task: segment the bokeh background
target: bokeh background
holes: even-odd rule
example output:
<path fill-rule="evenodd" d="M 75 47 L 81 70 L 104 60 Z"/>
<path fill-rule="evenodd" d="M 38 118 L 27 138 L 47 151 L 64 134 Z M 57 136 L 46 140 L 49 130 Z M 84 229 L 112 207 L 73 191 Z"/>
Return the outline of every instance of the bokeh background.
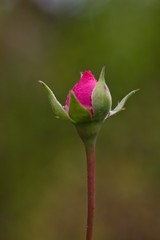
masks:
<path fill-rule="evenodd" d="M 160 234 L 160 89 L 160 0 L 101 0 L 97 1 L 77 0 L 0 0 L 0 7 L 0 240 L 85 240 L 86 208 L 86 164 L 83 146 L 73 126 L 66 122 L 55 119 L 52 112 L 43 88 L 38 84 L 38 80 L 43 80 L 52 88 L 60 101 L 64 103 L 68 91 L 79 79 L 81 71 L 91 69 L 98 79 L 103 64 L 107 67 L 106 80 L 113 97 L 113 106 L 132 89 L 142 89 L 128 101 L 125 111 L 107 121 L 104 125 L 99 137 L 97 145 L 97 199 L 95 239 L 100 240 L 160 240 Z"/>

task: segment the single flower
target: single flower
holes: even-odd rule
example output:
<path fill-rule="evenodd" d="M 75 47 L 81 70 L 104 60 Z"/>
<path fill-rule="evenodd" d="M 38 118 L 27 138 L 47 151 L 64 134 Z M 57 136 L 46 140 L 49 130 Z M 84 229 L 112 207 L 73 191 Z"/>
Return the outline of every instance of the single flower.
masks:
<path fill-rule="evenodd" d="M 103 67 L 98 81 L 97 81 L 90 70 L 86 71 L 82 74 L 80 79 L 69 92 L 67 96 L 65 106 L 62 106 L 55 96 L 51 90 L 44 82 L 40 81 L 43 85 L 47 91 L 50 102 L 54 113 L 57 118 L 65 119 L 70 121 L 75 124 L 87 123 L 92 122 L 102 122 L 112 115 L 114 115 L 122 110 L 124 110 L 124 106 L 129 97 L 138 90 L 135 90 L 131 92 L 123 98 L 117 106 L 111 111 L 112 102 L 112 98 L 108 87 L 105 82 L 105 67 Z"/>
<path fill-rule="evenodd" d="M 103 122 L 108 118 L 114 115 L 124 109 L 124 106 L 127 100 L 131 95 L 138 90 L 135 90 L 126 95 L 115 108 L 111 111 L 112 101 L 111 94 L 105 82 L 105 69 L 103 67 L 98 82 L 90 71 L 85 71 L 82 75 L 80 79 L 69 92 L 67 96 L 65 106 L 62 106 L 53 93 L 49 87 L 44 83 L 40 81 L 43 85 L 47 91 L 50 102 L 55 116 L 59 118 L 68 120 L 75 125 L 79 135 L 83 141 L 86 153 L 87 163 L 87 171 L 88 193 L 87 227 L 86 230 L 86 240 L 94 240 L 94 220 L 95 210 L 96 188 L 96 156 L 95 152 L 96 142 L 97 136 Z"/>

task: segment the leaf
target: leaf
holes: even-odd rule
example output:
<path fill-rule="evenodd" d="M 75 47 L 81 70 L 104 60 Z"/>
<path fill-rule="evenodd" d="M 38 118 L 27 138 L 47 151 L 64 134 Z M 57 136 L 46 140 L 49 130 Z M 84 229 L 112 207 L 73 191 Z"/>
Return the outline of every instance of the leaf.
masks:
<path fill-rule="evenodd" d="M 83 107 L 79 102 L 73 92 L 71 92 L 70 95 L 69 113 L 70 118 L 76 123 L 80 123 L 87 122 L 91 121 L 91 117 L 90 113 L 87 108 Z"/>
<path fill-rule="evenodd" d="M 68 115 L 68 114 L 64 109 L 62 105 L 60 103 L 56 98 L 54 94 L 51 90 L 44 82 L 40 81 L 38 82 L 41 83 L 44 87 L 46 89 L 49 100 L 53 111 L 56 117 L 59 118 L 67 120 L 70 120 L 71 122 L 71 120 Z"/>
<path fill-rule="evenodd" d="M 123 110 L 125 110 L 124 106 L 127 101 L 132 95 L 138 91 L 140 90 L 138 89 L 136 90 L 134 90 L 132 91 L 124 97 L 112 111 L 110 111 L 109 116 L 106 117 L 110 117 L 114 115 Z"/>
<path fill-rule="evenodd" d="M 99 80 L 94 89 L 92 95 L 92 103 L 94 114 L 94 120 L 98 120 L 99 121 L 104 120 L 111 108 L 112 101 L 110 92 L 105 82 L 105 67 L 103 67 L 101 72 Z"/>

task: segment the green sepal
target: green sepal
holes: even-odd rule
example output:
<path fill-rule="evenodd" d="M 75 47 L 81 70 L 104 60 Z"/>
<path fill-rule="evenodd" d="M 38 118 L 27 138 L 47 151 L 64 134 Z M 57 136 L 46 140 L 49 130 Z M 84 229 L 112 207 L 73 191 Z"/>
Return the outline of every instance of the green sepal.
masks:
<path fill-rule="evenodd" d="M 106 67 L 104 66 L 103 66 L 101 71 L 100 76 L 98 81 L 105 83 L 105 71 Z"/>
<path fill-rule="evenodd" d="M 82 123 L 91 121 L 91 115 L 87 108 L 84 108 L 77 99 L 73 92 L 71 90 L 70 95 L 70 99 L 69 110 L 68 112 L 71 119 L 76 123 Z"/>
<path fill-rule="evenodd" d="M 94 116 L 93 119 L 97 121 L 101 121 L 104 120 L 107 115 L 111 109 L 112 101 L 111 95 L 109 90 L 105 82 L 105 67 L 103 67 L 101 72 L 99 80 L 94 89 L 92 95 L 92 100 L 93 112 Z"/>
<path fill-rule="evenodd" d="M 44 87 L 46 89 L 49 100 L 54 114 L 57 117 L 55 118 L 59 118 L 72 121 L 69 117 L 67 112 L 65 111 L 63 107 L 57 99 L 52 91 L 44 82 L 40 81 L 38 82 L 41 83 Z"/>
<path fill-rule="evenodd" d="M 123 110 L 125 110 L 124 106 L 127 101 L 132 95 L 138 91 L 140 90 L 139 89 L 135 90 L 132 91 L 124 97 L 112 111 L 111 110 L 108 116 L 109 117 L 114 115 Z"/>

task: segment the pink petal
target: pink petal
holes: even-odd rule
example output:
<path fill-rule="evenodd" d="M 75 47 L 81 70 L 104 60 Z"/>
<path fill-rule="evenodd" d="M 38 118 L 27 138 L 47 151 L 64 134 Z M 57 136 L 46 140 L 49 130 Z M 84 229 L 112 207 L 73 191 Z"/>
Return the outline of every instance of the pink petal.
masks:
<path fill-rule="evenodd" d="M 74 93 L 79 102 L 90 111 L 93 116 L 92 102 L 92 100 L 91 98 L 93 90 L 97 82 L 97 81 L 94 77 L 91 71 L 88 70 L 83 73 L 81 79 L 76 83 L 72 89 L 72 90 Z M 70 92 L 67 96 L 65 109 L 68 111 L 70 100 Z"/>

